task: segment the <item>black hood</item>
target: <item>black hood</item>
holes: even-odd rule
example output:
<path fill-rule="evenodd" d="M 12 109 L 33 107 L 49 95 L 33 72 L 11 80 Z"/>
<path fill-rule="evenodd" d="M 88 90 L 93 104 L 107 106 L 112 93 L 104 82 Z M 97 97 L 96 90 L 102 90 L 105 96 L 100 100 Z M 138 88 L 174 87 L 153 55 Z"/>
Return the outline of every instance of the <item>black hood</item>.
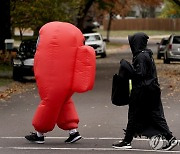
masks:
<path fill-rule="evenodd" d="M 149 37 L 144 33 L 143 32 L 140 32 L 136 33 L 134 35 L 128 36 L 128 38 L 131 49 L 133 56 L 135 56 L 146 48 Z"/>

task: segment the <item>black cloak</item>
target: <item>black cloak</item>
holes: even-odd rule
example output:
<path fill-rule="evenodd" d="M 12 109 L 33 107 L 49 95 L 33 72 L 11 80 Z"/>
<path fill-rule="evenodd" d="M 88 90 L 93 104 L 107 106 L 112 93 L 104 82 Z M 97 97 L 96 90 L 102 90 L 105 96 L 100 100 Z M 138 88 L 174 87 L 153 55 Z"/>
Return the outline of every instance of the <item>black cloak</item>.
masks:
<path fill-rule="evenodd" d="M 159 134 L 165 135 L 171 134 L 169 129 L 165 118 L 161 100 L 161 91 L 159 85 L 157 76 L 156 67 L 152 56 L 153 54 L 151 50 L 146 48 L 149 37 L 143 33 L 137 33 L 128 37 L 133 57 L 132 64 L 133 70 L 130 76 L 132 80 L 132 90 L 130 95 L 129 104 L 128 118 L 128 122 L 126 130 L 126 136 L 131 136 L 142 135 L 148 137 Z"/>

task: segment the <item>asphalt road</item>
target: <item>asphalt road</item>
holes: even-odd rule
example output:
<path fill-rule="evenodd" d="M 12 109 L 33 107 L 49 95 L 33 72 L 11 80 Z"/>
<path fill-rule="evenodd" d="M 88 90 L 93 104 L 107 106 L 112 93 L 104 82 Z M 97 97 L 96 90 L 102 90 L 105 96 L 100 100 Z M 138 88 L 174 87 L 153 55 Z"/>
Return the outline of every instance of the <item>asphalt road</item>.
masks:
<path fill-rule="evenodd" d="M 132 144 L 133 149 L 127 150 L 116 150 L 111 147 L 112 143 L 118 140 L 124 136 L 122 129 L 126 127 L 127 121 L 127 112 L 128 108 L 127 106 L 121 107 L 117 107 L 112 105 L 110 101 L 112 77 L 118 70 L 119 64 L 119 60 L 123 58 L 131 61 L 131 55 L 129 49 L 126 50 L 120 50 L 111 52 L 108 52 L 108 57 L 103 59 L 97 58 L 96 63 L 97 61 L 96 79 L 94 89 L 88 92 L 80 94 L 77 93 L 73 95 L 73 99 L 78 112 L 79 113 L 80 121 L 78 130 L 83 137 L 83 139 L 74 144 L 65 144 L 64 141 L 68 136 L 68 132 L 61 130 L 56 127 L 53 131 L 46 134 L 45 143 L 42 145 L 30 143 L 24 139 L 25 135 L 34 130 L 31 124 L 32 118 L 40 99 L 36 87 L 35 89 L 18 95 L 14 95 L 8 100 L 0 102 L 0 154 L 22 154 L 26 153 L 37 154 L 57 153 L 66 154 L 85 154 L 83 153 L 92 154 L 127 154 L 131 153 L 135 154 L 144 153 L 156 153 L 149 146 L 147 139 L 141 138 L 135 139 Z M 179 132 L 180 117 L 179 113 L 180 107 L 179 102 L 175 100 L 180 100 L 178 97 L 173 99 L 167 99 L 164 105 L 165 113 L 170 129 L 179 140 L 180 138 L 180 130 Z M 178 146 L 172 150 L 174 151 L 166 152 L 169 153 L 180 153 L 180 147 Z M 152 48 L 155 52 L 156 46 L 151 45 Z M 165 153 L 164 151 L 158 151 L 158 153 Z"/>

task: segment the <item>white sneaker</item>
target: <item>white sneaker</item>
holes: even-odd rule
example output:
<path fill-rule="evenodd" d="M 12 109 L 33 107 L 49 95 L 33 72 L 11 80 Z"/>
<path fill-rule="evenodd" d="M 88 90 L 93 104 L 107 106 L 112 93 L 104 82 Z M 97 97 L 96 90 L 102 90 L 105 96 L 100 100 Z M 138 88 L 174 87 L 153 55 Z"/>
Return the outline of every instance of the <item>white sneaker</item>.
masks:
<path fill-rule="evenodd" d="M 175 137 L 172 137 L 168 142 L 168 144 L 164 147 L 162 149 L 167 151 L 172 149 L 177 145 L 178 145 L 179 142 L 178 141 Z"/>

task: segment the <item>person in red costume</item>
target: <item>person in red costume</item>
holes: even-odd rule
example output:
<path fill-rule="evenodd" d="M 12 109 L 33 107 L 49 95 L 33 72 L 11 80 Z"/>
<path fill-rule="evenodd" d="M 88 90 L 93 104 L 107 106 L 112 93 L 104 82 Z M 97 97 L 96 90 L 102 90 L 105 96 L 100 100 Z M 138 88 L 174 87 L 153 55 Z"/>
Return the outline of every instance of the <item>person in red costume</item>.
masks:
<path fill-rule="evenodd" d="M 69 138 L 64 142 L 69 143 L 73 143 L 82 138 L 77 130 L 79 121 L 79 119 L 72 98 L 71 98 L 74 92 L 81 93 L 92 89 L 94 84 L 95 76 L 96 58 L 94 49 L 92 47 L 83 45 L 85 40 L 83 35 L 79 29 L 70 23 L 54 21 L 46 24 L 40 29 L 39 33 L 39 37 L 34 61 L 34 71 L 38 89 L 41 101 L 34 115 L 32 123 L 34 127 L 37 132 L 26 136 L 25 137 L 27 140 L 38 143 L 44 143 L 44 134 L 54 129 L 55 125 L 64 130 L 69 130 Z"/>

